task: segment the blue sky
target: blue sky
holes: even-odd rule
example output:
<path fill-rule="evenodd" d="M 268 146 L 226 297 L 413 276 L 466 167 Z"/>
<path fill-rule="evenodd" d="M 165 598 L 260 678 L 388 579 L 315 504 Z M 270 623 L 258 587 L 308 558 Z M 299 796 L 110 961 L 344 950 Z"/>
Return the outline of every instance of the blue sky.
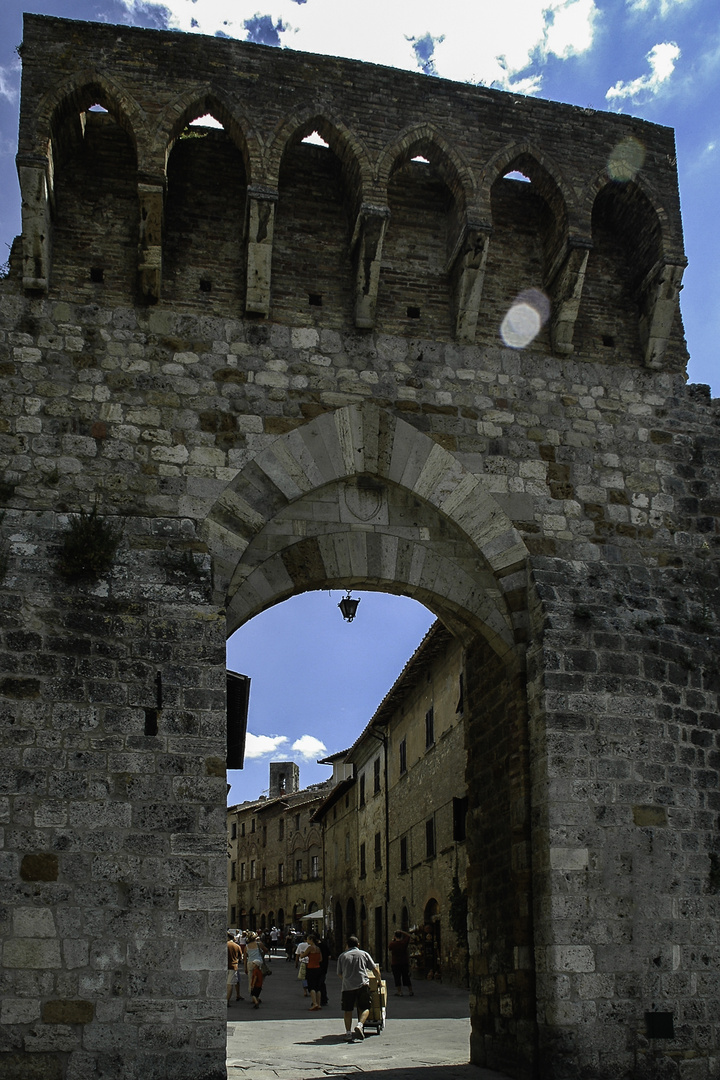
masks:
<path fill-rule="evenodd" d="M 708 384 L 720 396 L 717 343 L 720 336 L 720 183 L 720 5 L 717 0 L 481 0 L 248 0 L 27 0 L 5 0 L 0 7 L 0 263 L 20 228 L 20 202 L 14 165 L 21 66 L 15 48 L 22 40 L 22 11 L 73 18 L 234 37 L 266 44 L 371 61 L 459 81 L 475 82 L 601 110 L 623 111 L 675 129 L 688 268 L 680 300 L 690 355 L 689 380 Z M 248 763 L 231 793 L 232 801 L 254 797 L 266 788 L 269 758 L 281 756 L 300 760 L 303 784 L 319 780 L 328 773 L 313 764 L 320 743 L 329 753 L 351 743 L 423 635 L 432 617 L 410 601 L 367 593 L 353 625 L 343 624 L 336 607 L 340 594 L 299 597 L 253 621 L 231 642 L 229 666 L 252 676 L 250 732 L 257 739 L 282 739 L 272 746 L 250 739 Z M 328 663 L 321 669 L 315 661 L 324 656 Z"/>

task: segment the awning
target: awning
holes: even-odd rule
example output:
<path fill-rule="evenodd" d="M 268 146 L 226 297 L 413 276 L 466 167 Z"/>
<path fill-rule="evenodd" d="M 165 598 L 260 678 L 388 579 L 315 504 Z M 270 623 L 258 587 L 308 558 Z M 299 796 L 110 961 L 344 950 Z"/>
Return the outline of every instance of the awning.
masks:
<path fill-rule="evenodd" d="M 301 921 L 310 920 L 319 920 L 324 918 L 324 909 L 320 909 L 301 917 Z"/>

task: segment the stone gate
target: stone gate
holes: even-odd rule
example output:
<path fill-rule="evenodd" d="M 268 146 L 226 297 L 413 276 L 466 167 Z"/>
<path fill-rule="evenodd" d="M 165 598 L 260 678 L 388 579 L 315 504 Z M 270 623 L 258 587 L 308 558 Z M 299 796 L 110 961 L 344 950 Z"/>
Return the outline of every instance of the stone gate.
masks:
<path fill-rule="evenodd" d="M 12 1080 L 208 1080 L 225 1076 L 225 636 L 266 607 L 308 588 L 358 586 L 411 595 L 432 609 L 465 646 L 470 790 L 472 1059 L 519 1078 L 716 1080 L 720 1066 L 720 792 L 718 784 L 718 410 L 705 387 L 685 386 L 686 353 L 677 301 L 684 261 L 672 131 L 640 121 L 351 62 L 218 39 L 26 16 L 18 162 L 24 223 L 0 291 L 2 575 L 2 1074 Z M 77 575 L 67 552 L 71 534 L 96 572 Z M 189 126 L 210 112 L 223 128 Z"/>

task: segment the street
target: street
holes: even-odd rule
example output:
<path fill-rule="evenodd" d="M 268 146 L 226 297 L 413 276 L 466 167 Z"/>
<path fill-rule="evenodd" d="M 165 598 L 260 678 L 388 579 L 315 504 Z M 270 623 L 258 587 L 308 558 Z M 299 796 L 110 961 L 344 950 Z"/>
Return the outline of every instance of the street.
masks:
<path fill-rule="evenodd" d="M 286 962 L 284 956 L 276 955 L 272 961 L 273 974 L 265 979 L 260 1009 L 253 1009 L 245 985 L 240 988 L 246 1000 L 228 1007 L 228 1080 L 309 1080 L 362 1074 L 377 1080 L 504 1080 L 500 1074 L 468 1064 L 469 1013 L 467 992 L 432 982 L 414 983 L 415 996 L 396 997 L 390 984 L 386 1025 L 380 1034 L 369 1024 L 364 1042 L 345 1043 L 340 1002 L 340 980 L 335 973 L 335 963 L 331 961 L 327 982 L 329 1004 L 319 1012 L 310 1012 L 310 998 L 304 998 L 294 965 Z"/>

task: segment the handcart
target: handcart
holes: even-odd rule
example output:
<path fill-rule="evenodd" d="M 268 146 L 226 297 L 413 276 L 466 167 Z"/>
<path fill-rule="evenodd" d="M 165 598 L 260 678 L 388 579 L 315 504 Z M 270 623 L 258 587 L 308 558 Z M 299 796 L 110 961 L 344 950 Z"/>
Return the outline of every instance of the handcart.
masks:
<path fill-rule="evenodd" d="M 387 985 L 385 980 L 378 981 L 376 977 L 372 975 L 370 977 L 370 993 L 371 999 L 369 1015 L 364 1027 L 374 1027 L 379 1035 L 384 1028 L 386 1020 L 387 996 Z"/>

